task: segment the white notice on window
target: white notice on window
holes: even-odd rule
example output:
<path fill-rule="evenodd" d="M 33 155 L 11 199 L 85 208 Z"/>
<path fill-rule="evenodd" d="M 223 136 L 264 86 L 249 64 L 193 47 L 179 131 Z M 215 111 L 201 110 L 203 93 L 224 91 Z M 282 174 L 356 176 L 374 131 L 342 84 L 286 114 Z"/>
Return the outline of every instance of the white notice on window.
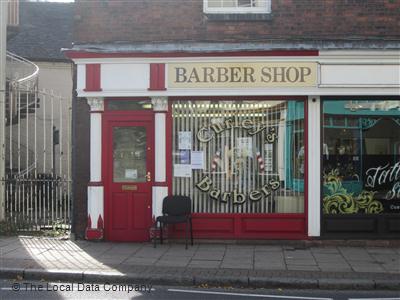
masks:
<path fill-rule="evenodd" d="M 192 151 L 191 154 L 191 163 L 192 169 L 204 169 L 204 152 L 202 151 Z"/>
<path fill-rule="evenodd" d="M 174 177 L 188 177 L 190 178 L 192 173 L 191 170 L 192 170 L 191 165 L 187 164 L 174 164 Z"/>
<path fill-rule="evenodd" d="M 189 131 L 180 131 L 178 134 L 178 146 L 179 150 L 191 150 L 192 146 L 192 133 Z"/>
<path fill-rule="evenodd" d="M 243 157 L 252 157 L 253 153 L 252 152 L 252 138 L 250 137 L 240 137 L 236 139 L 237 147 L 239 151 L 239 155 Z"/>
<path fill-rule="evenodd" d="M 268 172 L 273 172 L 273 145 L 271 144 L 265 144 L 265 171 Z"/>
<path fill-rule="evenodd" d="M 128 179 L 137 179 L 137 169 L 125 169 L 125 178 Z"/>

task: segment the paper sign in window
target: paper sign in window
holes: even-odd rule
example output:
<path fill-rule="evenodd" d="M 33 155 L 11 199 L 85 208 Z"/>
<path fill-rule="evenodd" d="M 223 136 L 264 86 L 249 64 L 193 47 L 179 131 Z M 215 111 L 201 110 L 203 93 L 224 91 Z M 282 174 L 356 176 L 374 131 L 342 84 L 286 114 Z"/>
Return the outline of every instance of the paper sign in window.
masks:
<path fill-rule="evenodd" d="M 138 174 L 137 169 L 125 169 L 125 178 L 130 179 L 137 179 Z"/>

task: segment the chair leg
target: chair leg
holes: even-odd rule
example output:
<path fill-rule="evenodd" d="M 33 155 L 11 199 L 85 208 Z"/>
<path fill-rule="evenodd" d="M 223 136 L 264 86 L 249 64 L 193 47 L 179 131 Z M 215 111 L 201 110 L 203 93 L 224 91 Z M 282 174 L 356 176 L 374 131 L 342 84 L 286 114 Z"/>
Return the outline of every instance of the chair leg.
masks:
<path fill-rule="evenodd" d="M 193 233 L 192 222 L 192 218 L 188 219 L 190 220 L 190 228 L 191 242 L 192 247 L 193 245 Z"/>
<path fill-rule="evenodd" d="M 185 232 L 185 248 L 187 251 L 188 247 L 188 235 L 189 225 L 188 227 L 189 220 L 186 221 Z"/>
<path fill-rule="evenodd" d="M 157 226 L 158 222 L 156 221 L 153 225 L 154 229 L 152 230 L 154 230 L 153 235 L 153 248 L 156 248 L 156 241 L 157 235 L 156 237 L 157 233 Z"/>
<path fill-rule="evenodd" d="M 159 223 L 160 225 L 160 244 L 163 244 L 163 225 L 165 225 L 161 222 Z"/>

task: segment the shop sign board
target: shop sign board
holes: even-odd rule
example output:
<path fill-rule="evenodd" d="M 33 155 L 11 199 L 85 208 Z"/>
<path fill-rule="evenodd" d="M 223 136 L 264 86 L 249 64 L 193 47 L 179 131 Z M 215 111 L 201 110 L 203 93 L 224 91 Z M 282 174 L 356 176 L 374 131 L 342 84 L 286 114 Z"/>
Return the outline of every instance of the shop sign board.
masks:
<path fill-rule="evenodd" d="M 260 88 L 273 87 L 317 87 L 317 62 L 260 62 L 246 63 L 224 62 L 222 63 L 174 63 L 168 64 L 168 88 Z"/>

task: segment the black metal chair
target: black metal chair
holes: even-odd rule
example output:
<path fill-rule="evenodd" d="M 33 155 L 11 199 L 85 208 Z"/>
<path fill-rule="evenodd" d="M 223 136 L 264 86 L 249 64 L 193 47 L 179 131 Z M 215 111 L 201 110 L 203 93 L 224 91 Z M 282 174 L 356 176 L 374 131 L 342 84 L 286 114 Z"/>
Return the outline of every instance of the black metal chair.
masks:
<path fill-rule="evenodd" d="M 174 224 L 185 223 L 185 244 L 186 250 L 188 247 L 188 231 L 190 226 L 191 245 L 193 246 L 193 232 L 192 227 L 191 204 L 191 198 L 186 196 L 168 196 L 163 199 L 162 212 L 163 215 L 156 218 L 155 227 L 159 227 L 160 239 L 160 243 L 163 243 L 163 225 Z M 156 247 L 156 238 L 154 238 L 154 247 Z"/>

